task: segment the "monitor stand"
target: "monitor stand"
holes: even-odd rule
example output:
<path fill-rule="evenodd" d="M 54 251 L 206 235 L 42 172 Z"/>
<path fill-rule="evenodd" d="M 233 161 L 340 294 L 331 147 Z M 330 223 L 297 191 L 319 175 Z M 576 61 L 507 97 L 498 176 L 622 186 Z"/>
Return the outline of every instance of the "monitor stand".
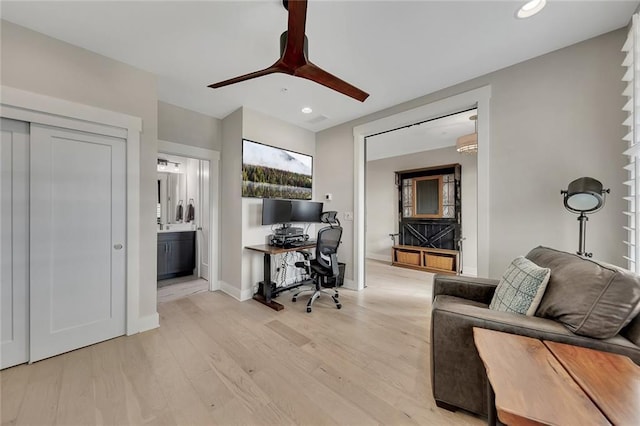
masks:
<path fill-rule="evenodd" d="M 274 235 L 277 236 L 296 236 L 303 235 L 304 233 L 304 229 L 300 227 L 292 227 L 291 224 L 282 224 L 282 227 L 278 228 L 274 230 Z"/>

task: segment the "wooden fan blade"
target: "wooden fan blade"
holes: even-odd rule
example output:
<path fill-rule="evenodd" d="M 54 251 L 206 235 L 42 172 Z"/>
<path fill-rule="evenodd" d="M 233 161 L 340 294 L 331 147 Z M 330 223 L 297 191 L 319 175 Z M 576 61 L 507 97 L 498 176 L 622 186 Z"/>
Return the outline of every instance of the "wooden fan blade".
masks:
<path fill-rule="evenodd" d="M 280 60 L 271 66 L 262 70 L 250 73 L 216 83 L 210 85 L 207 87 L 214 88 L 218 88 L 229 85 L 248 80 L 269 74 L 281 72 L 290 74 L 285 67 L 283 67 Z"/>
<path fill-rule="evenodd" d="M 305 37 L 306 16 L 307 6 L 307 0 L 288 0 L 288 22 L 287 41 L 285 49 L 282 56 L 284 62 L 291 66 L 301 65 L 305 63 L 304 47 Z"/>
<path fill-rule="evenodd" d="M 300 77 L 310 80 L 353 98 L 361 102 L 365 101 L 369 95 L 369 94 L 344 81 L 311 63 L 307 61 L 307 64 L 300 67 L 295 70 L 294 75 Z"/>

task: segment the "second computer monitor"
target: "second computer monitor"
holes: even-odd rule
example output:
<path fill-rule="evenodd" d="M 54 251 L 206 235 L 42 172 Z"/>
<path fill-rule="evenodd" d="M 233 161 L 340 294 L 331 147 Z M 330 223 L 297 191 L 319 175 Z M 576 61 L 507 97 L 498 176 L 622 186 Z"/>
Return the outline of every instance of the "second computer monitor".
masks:
<path fill-rule="evenodd" d="M 314 223 L 318 223 L 323 210 L 323 203 L 319 202 L 292 200 L 291 217 L 291 222 Z"/>

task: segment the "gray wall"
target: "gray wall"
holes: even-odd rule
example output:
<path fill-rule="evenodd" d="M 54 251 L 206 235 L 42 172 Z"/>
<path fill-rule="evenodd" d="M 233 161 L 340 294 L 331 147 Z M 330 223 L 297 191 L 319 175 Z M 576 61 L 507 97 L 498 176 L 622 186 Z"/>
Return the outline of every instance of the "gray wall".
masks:
<path fill-rule="evenodd" d="M 622 198 L 625 194 L 623 166 L 623 113 L 622 54 L 620 50 L 626 37 L 626 29 L 621 29 L 480 77 L 394 107 L 317 133 L 317 193 L 333 192 L 336 210 L 353 211 L 354 184 L 353 173 L 354 154 L 353 127 L 414 108 L 476 88 L 491 84 L 490 217 L 490 276 L 499 277 L 512 258 L 525 253 L 533 247 L 542 244 L 569 251 L 577 250 L 577 217 L 565 211 L 559 192 L 572 180 L 582 176 L 594 176 L 612 191 L 604 209 L 590 217 L 587 234 L 587 250 L 594 251 L 594 257 L 619 265 L 625 265 L 623 244 L 625 219 L 621 213 L 625 206 Z M 353 222 L 347 222 L 343 247 L 348 257 L 347 278 L 353 278 Z"/>
<path fill-rule="evenodd" d="M 141 168 L 140 183 L 140 316 L 144 317 L 156 313 L 156 230 L 155 217 L 156 199 L 157 107 L 156 77 L 152 74 L 2 20 L 1 31 L 1 84 L 33 92 L 136 116 L 142 118 L 143 126 L 140 153 Z"/>
<path fill-rule="evenodd" d="M 265 244 L 267 235 L 271 233 L 270 226 L 261 226 L 261 210 L 262 198 L 241 198 L 242 138 L 314 156 L 315 152 L 315 133 L 246 108 L 241 108 L 224 119 L 222 125 L 222 179 L 223 185 L 221 207 L 222 221 L 221 286 L 224 291 L 241 300 L 249 299 L 254 294 L 254 287 L 262 278 L 262 255 L 256 252 L 247 251 L 243 247 L 248 245 Z"/>
<path fill-rule="evenodd" d="M 463 274 L 477 275 L 477 155 L 459 154 L 454 147 L 438 149 L 414 153 L 371 161 L 366 164 L 366 253 L 367 257 L 380 260 L 391 261 L 391 251 L 392 241 L 388 234 L 398 232 L 398 191 L 395 185 L 395 172 L 457 163 L 461 164 L 462 224 L 462 235 L 466 238 L 463 242 Z"/>
<path fill-rule="evenodd" d="M 242 211 L 241 182 L 243 109 L 240 108 L 222 120 L 221 182 L 222 186 L 220 201 L 221 224 L 220 237 L 220 272 L 221 288 L 238 299 L 242 298 L 240 293 L 242 277 L 240 265 L 242 261 Z"/>
<path fill-rule="evenodd" d="M 222 146 L 222 120 L 164 102 L 158 101 L 158 139 L 192 146 L 211 150 L 220 151 Z"/>
<path fill-rule="evenodd" d="M 244 108 L 243 123 L 243 135 L 246 139 L 313 156 L 315 160 L 315 133 L 268 116 L 259 112 Z M 261 226 L 262 210 L 262 198 L 242 198 L 242 246 L 264 244 L 268 235 L 272 233 L 271 226 Z M 263 266 L 262 261 L 263 256 L 257 253 L 244 250 L 242 262 L 242 283 L 243 299 L 251 297 L 254 292 L 253 288 L 257 282 L 262 281 Z M 309 233 L 313 235 L 314 228 L 310 228 Z"/>

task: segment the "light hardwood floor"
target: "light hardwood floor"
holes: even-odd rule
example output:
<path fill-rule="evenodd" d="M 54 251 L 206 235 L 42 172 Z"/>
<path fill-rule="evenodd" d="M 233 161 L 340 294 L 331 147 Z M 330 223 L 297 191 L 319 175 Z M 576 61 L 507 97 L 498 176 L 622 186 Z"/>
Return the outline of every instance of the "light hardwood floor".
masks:
<path fill-rule="evenodd" d="M 239 302 L 221 292 L 195 294 L 181 299 L 159 304 L 161 328 L 144 333 L 115 339 L 35 363 L 7 369 L 0 373 L 2 424 L 37 425 L 93 425 L 159 424 L 178 425 L 315 425 L 324 424 L 359 425 L 445 425 L 449 424 L 480 425 L 484 420 L 459 412 L 452 413 L 436 407 L 431 396 L 429 365 L 429 329 L 431 274 L 392 267 L 372 260 L 368 265 L 368 288 L 360 293 L 341 289 L 342 310 L 337 310 L 330 298 L 318 299 L 311 314 L 305 312 L 305 298 L 293 304 L 288 293 L 277 299 L 287 307 L 282 312 L 276 312 L 254 301 Z"/>
<path fill-rule="evenodd" d="M 172 301 L 199 293 L 208 291 L 209 283 L 204 279 L 193 276 L 185 277 L 164 280 L 158 282 L 157 300 L 158 304 Z"/>

